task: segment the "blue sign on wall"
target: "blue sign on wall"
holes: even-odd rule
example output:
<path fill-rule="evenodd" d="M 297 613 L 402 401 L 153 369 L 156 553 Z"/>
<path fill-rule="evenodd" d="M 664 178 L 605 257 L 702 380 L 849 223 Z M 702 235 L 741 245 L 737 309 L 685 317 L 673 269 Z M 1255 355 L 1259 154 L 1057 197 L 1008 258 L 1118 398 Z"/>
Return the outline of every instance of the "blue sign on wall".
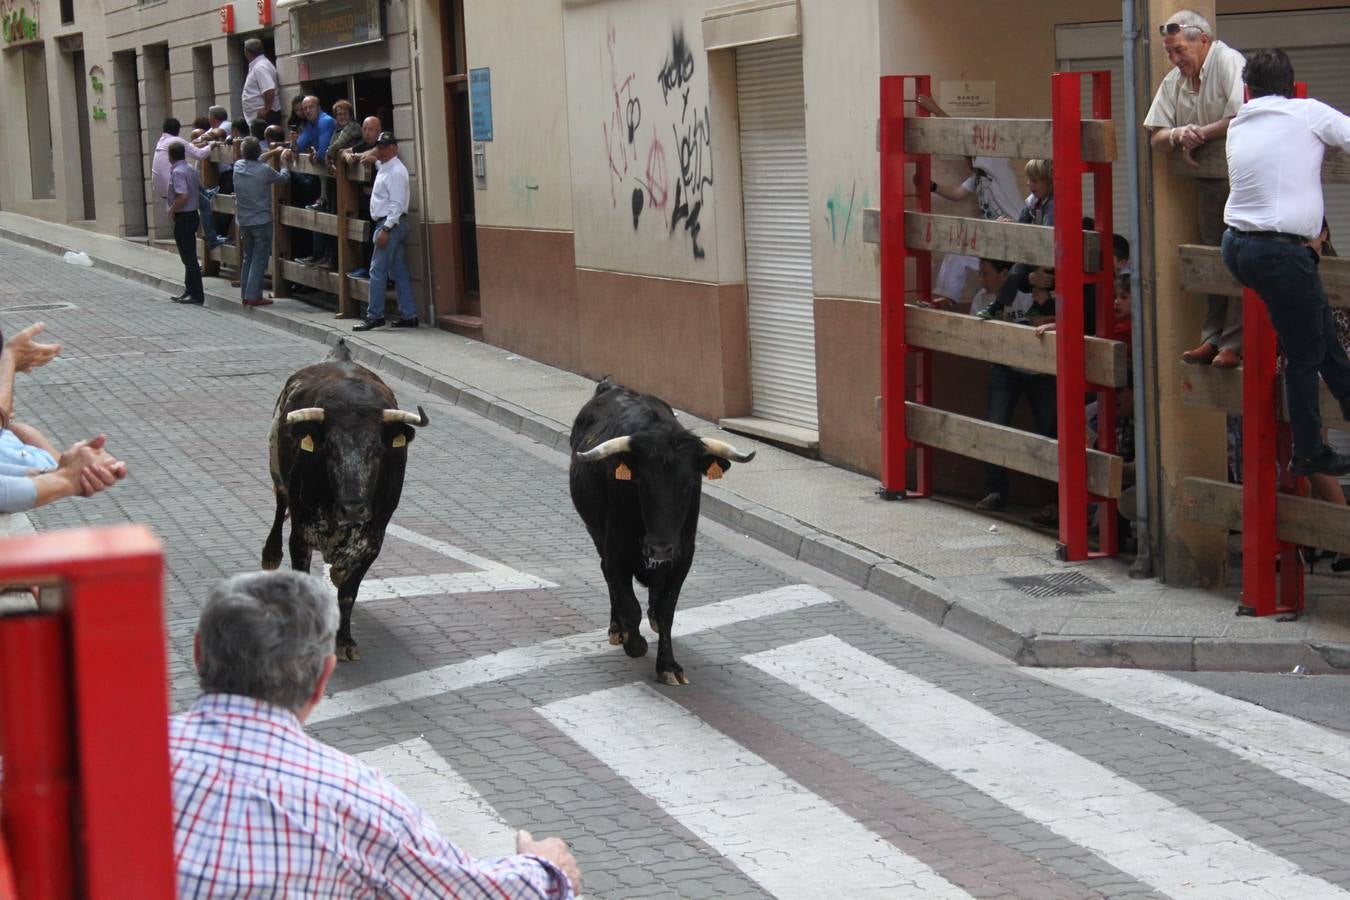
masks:
<path fill-rule="evenodd" d="M 469 69 L 469 78 L 472 140 L 477 141 L 493 141 L 493 130 L 490 68 L 482 67 Z"/>

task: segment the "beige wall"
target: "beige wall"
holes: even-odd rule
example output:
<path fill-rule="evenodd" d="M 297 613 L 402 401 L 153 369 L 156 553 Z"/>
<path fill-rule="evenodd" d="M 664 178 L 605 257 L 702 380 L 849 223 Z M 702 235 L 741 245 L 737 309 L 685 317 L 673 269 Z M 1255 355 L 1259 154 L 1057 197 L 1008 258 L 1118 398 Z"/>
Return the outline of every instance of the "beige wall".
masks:
<path fill-rule="evenodd" d="M 479 226 L 571 231 L 573 223 L 570 147 L 568 142 L 569 108 L 564 56 L 563 9 L 558 0 L 496 0 L 490 3 L 465 3 L 465 30 L 470 67 L 487 66 L 492 72 L 493 141 L 486 143 L 486 189 L 475 191 L 476 216 Z M 595 148 L 601 147 L 593 129 L 585 131 Z"/>

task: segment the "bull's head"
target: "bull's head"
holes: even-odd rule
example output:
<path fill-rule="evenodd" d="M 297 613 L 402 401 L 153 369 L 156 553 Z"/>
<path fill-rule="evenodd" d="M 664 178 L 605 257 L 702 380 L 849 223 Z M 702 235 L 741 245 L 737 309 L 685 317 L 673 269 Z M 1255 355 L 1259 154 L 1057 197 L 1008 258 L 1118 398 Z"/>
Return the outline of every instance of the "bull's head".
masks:
<path fill-rule="evenodd" d="M 357 524 L 369 521 L 375 509 L 376 491 L 383 468 L 389 458 L 405 459 L 407 445 L 415 436 L 415 428 L 428 424 L 428 417 L 419 405 L 417 414 L 397 409 L 384 409 L 376 419 L 367 408 L 325 410 L 322 406 L 298 409 L 286 414 L 289 436 L 299 454 L 312 456 L 314 462 L 326 470 L 337 515 L 343 523 Z"/>
<path fill-rule="evenodd" d="M 720 440 L 698 437 L 686 431 L 654 430 L 613 438 L 575 456 L 579 462 L 605 464 L 614 479 L 631 482 L 636 490 L 644 526 L 643 555 L 648 568 L 671 563 L 687 549 L 681 546 L 682 528 L 700 492 L 700 478 L 718 479 L 735 462 L 750 462 L 756 452 L 743 452 Z"/>

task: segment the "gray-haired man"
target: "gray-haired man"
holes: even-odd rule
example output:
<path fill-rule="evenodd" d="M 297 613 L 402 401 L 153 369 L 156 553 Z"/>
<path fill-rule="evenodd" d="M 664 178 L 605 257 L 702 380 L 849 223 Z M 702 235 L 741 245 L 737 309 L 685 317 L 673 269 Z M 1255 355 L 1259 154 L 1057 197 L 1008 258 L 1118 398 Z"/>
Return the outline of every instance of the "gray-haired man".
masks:
<path fill-rule="evenodd" d="M 204 696 L 169 724 L 179 895 L 358 896 L 571 897 L 580 886 L 580 873 L 566 844 L 556 837 L 537 841 L 524 831 L 517 833 L 517 855 L 476 860 L 441 836 L 428 816 L 372 767 L 308 736 L 301 726 L 321 700 L 336 661 L 334 650 L 339 617 L 336 599 L 324 583 L 306 574 L 282 570 L 238 575 L 214 586 L 202 611 L 194 644 L 194 656 Z"/>

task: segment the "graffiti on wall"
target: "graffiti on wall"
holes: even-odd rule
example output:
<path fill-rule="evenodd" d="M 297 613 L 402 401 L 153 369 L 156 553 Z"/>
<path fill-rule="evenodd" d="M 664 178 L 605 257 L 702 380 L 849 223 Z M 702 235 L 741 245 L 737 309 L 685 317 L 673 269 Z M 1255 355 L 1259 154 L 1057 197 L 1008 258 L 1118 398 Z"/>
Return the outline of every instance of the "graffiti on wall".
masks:
<path fill-rule="evenodd" d="M 691 85 L 697 71 L 694 56 L 685 41 L 682 29 L 672 30 L 670 47 L 655 70 L 655 82 L 660 91 L 660 103 L 653 92 L 647 94 L 648 105 L 643 104 L 642 88 L 649 83 L 640 78 L 636 69 L 618 65 L 618 33 L 611 23 L 606 32 L 606 117 L 601 126 L 613 208 L 617 211 L 625 200 L 623 214 L 630 217 L 634 231 L 638 230 L 645 216 L 655 214 L 669 236 L 681 231 L 688 239 L 694 259 L 703 259 L 706 253 L 700 243 L 700 217 L 707 188 L 713 185 L 710 118 L 707 105 L 690 107 Z M 669 138 L 662 137 L 669 126 Z"/>
<path fill-rule="evenodd" d="M 865 187 L 860 202 L 857 193 L 857 185 L 855 180 L 846 194 L 841 187 L 837 187 L 826 200 L 824 217 L 829 226 L 832 242 L 837 245 L 847 243 L 853 220 L 861 220 L 861 210 L 870 206 L 870 191 Z"/>

